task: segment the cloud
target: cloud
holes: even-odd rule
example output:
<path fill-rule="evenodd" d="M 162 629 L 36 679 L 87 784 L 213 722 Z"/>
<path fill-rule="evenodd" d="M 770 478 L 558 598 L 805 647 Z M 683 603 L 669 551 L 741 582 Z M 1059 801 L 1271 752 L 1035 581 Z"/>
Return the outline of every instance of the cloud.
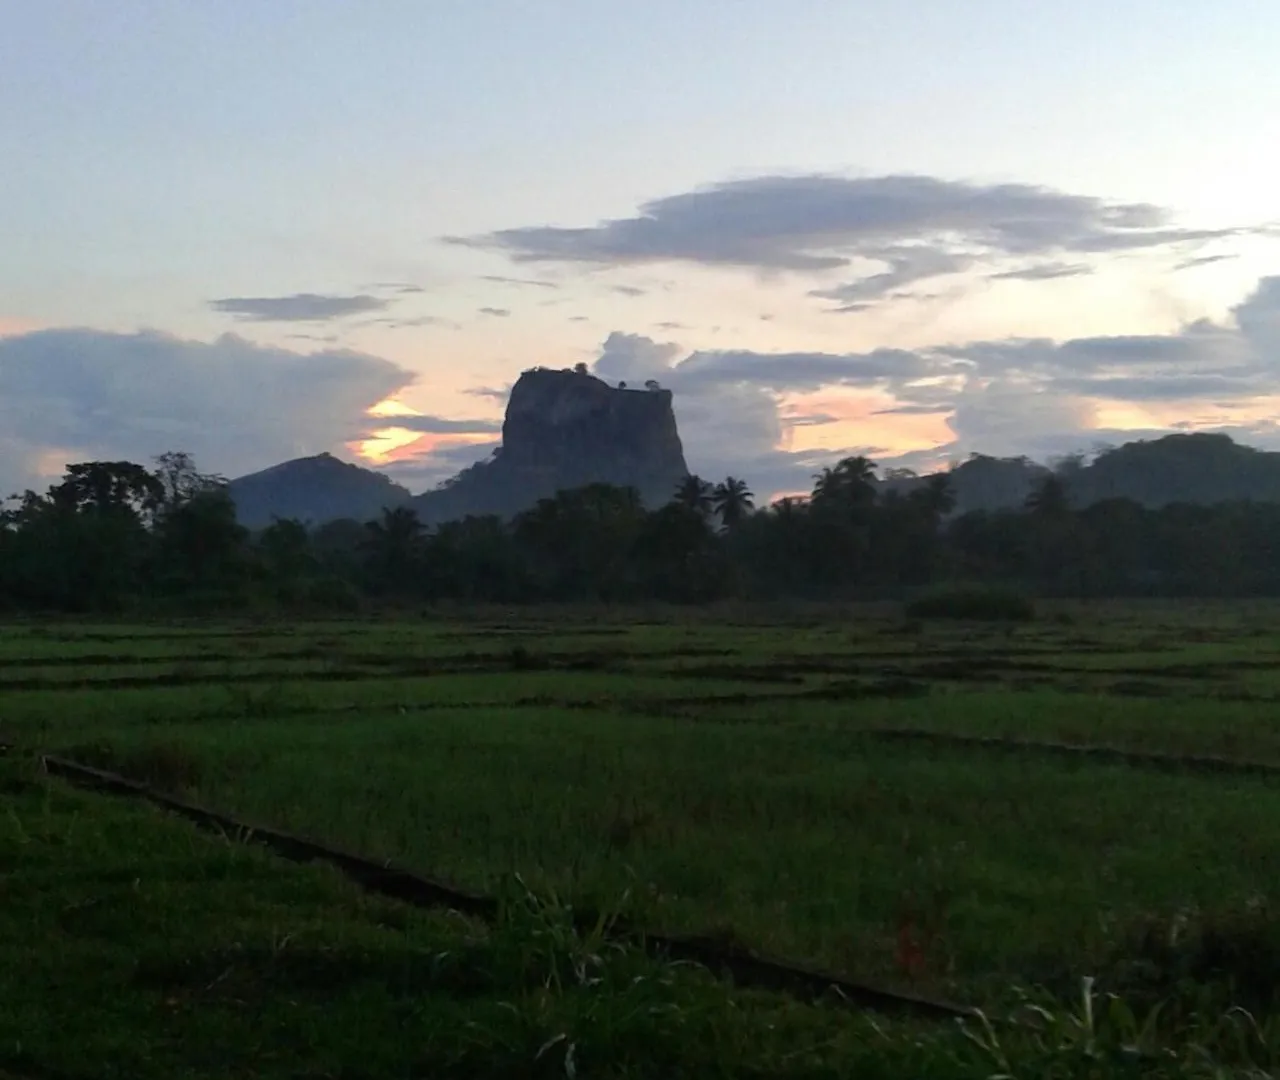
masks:
<path fill-rule="evenodd" d="M 413 283 L 397 282 L 374 282 L 360 287 L 368 290 L 383 291 L 388 291 L 403 295 L 423 294 L 426 290 L 421 286 Z"/>
<path fill-rule="evenodd" d="M 324 349 L 308 353 L 258 346 L 230 333 L 208 343 L 152 332 L 118 334 L 82 329 L 56 329 L 0 340 L 0 429 L 7 437 L 0 449 L 0 478 L 6 483 L 30 483 L 51 464 L 57 474 L 70 461 L 119 457 L 144 463 L 170 449 L 192 452 L 203 468 L 236 476 L 294 457 L 338 449 L 379 425 L 365 416 L 366 409 L 412 384 L 415 375 L 388 360 L 348 350 Z"/>
<path fill-rule="evenodd" d="M 621 295 L 634 298 L 646 295 L 647 290 L 638 287 L 625 285 L 616 285 L 612 287 L 612 291 Z"/>
<path fill-rule="evenodd" d="M 442 317 L 429 315 L 401 318 L 389 316 L 374 318 L 362 321 L 358 326 L 384 326 L 394 329 L 400 329 L 415 328 L 427 326 L 444 326 L 454 329 L 461 329 L 460 324 Z"/>
<path fill-rule="evenodd" d="M 934 415 L 949 411 L 950 404 L 931 404 L 918 403 L 899 405 L 893 407 L 874 410 L 873 415 Z"/>
<path fill-rule="evenodd" d="M 486 434 L 500 432 L 502 428 L 502 421 L 491 419 L 461 419 L 447 418 L 430 415 L 401 415 L 397 414 L 386 418 L 386 425 L 426 434 Z"/>
<path fill-rule="evenodd" d="M 248 321 L 279 322 L 311 322 L 336 320 L 359 314 L 383 310 L 389 306 L 389 301 L 366 294 L 350 296 L 337 296 L 304 293 L 280 297 L 235 298 L 215 299 L 208 305 L 215 310 Z"/>
<path fill-rule="evenodd" d="M 1055 253 L 1092 253 L 1160 247 L 1218 239 L 1241 230 L 1194 230 L 1175 227 L 1167 211 L 1155 205 L 1122 203 L 1025 184 L 980 184 L 919 175 L 893 175 L 859 178 L 830 175 L 786 176 L 773 175 L 726 182 L 645 202 L 635 216 L 612 219 L 587 227 L 522 226 L 471 237 L 445 237 L 448 242 L 496 250 L 524 263 L 585 263 L 616 266 L 668 262 L 741 267 L 764 271 L 814 272 L 845 269 L 856 258 L 880 259 L 910 242 L 924 245 L 940 258 L 1017 257 Z"/>
<path fill-rule="evenodd" d="M 469 441 L 434 446 L 428 451 L 408 456 L 381 466 L 379 470 L 416 493 L 430 490 L 472 464 L 487 459 L 500 444 L 496 441 L 486 442 Z"/>
<path fill-rule="evenodd" d="M 842 358 L 817 354 L 758 354 L 741 351 L 718 353 L 696 352 L 681 358 L 684 351 L 675 343 L 659 342 L 642 335 L 614 332 L 606 339 L 592 370 L 607 381 L 637 384 L 651 378 L 674 392 L 673 404 L 689 467 L 705 477 L 746 476 L 761 499 L 778 492 L 808 490 L 812 474 L 842 452 L 836 449 L 794 452 L 781 448 L 789 428 L 824 423 L 834 418 L 819 414 L 783 418 L 774 384 L 795 381 L 807 386 L 823 385 L 819 371 L 829 374 Z M 857 363 L 837 372 L 837 378 L 868 379 L 881 358 Z M 783 378 L 781 374 L 789 365 L 794 367 L 793 378 Z"/>
<path fill-rule="evenodd" d="M 479 314 L 490 317 L 501 318 L 508 318 L 511 314 L 510 309 L 486 306 L 478 309 Z"/>
<path fill-rule="evenodd" d="M 298 332 L 285 335 L 289 340 L 300 340 L 316 342 L 332 345 L 338 343 L 341 339 L 340 335 L 336 334 L 319 334 Z"/>
<path fill-rule="evenodd" d="M 899 290 L 923 280 L 959 272 L 968 268 L 973 263 L 973 258 L 926 246 L 904 246 L 886 250 L 866 257 L 888 265 L 888 270 L 834 286 L 810 291 L 809 296 L 836 301 L 840 305 L 835 311 L 848 312 L 864 310 L 873 301 L 883 299 Z"/>
<path fill-rule="evenodd" d="M 516 287 L 532 287 L 551 290 L 559 288 L 558 284 L 550 281 L 534 279 L 518 278 L 500 275 L 482 275 L 480 279 L 488 282 Z"/>
<path fill-rule="evenodd" d="M 979 449 L 984 453 L 1006 456 L 1027 453 L 1030 448 L 1028 433 L 1040 435 L 1083 431 L 1094 425 L 1095 411 L 1088 402 L 1067 394 L 1046 395 L 1034 382 L 1017 380 L 970 384 L 956 397 L 947 425 L 955 434 L 954 449 Z"/>
<path fill-rule="evenodd" d="M 793 453 L 784 449 L 788 433 L 796 428 L 840 421 L 840 416 L 786 407 L 787 397 L 835 386 L 890 396 L 894 404 L 872 410 L 872 416 L 945 416 L 952 438 L 911 458 L 937 460 L 969 453 L 1025 454 L 1042 459 L 1117 433 L 1099 429 L 1102 406 L 1117 402 L 1135 408 L 1176 405 L 1222 413 L 1280 394 L 1280 276 L 1266 279 L 1221 323 L 1201 319 L 1165 335 L 1111 335 L 1056 341 L 1045 339 L 1003 339 L 909 350 L 880 349 L 859 353 L 764 353 L 747 350 L 701 350 L 687 353 L 676 344 L 618 331 L 607 337 L 594 370 L 609 381 L 641 382 L 651 378 L 674 391 L 674 404 L 690 467 L 708 475 L 747 475 L 759 492 L 797 490 L 815 465 L 828 463 L 848 452 L 848 447 Z M 1280 430 L 1239 423 L 1229 429 L 1280 443 Z"/>
<path fill-rule="evenodd" d="M 505 387 L 475 387 L 462 391 L 469 395 L 505 404 L 510 394 L 511 386 Z"/>
<path fill-rule="evenodd" d="M 1236 258 L 1237 254 L 1229 254 L 1224 253 L 1218 254 L 1201 256 L 1187 259 L 1177 264 L 1173 269 L 1177 270 L 1186 270 Z"/>
<path fill-rule="evenodd" d="M 1044 281 L 1067 277 L 1087 275 L 1093 273 L 1093 268 L 1086 264 L 1053 262 L 1049 263 L 1041 263 L 988 275 L 990 280 Z"/>
<path fill-rule="evenodd" d="M 795 353 L 761 353 L 744 350 L 700 351 L 691 354 L 675 369 L 683 384 L 708 387 L 747 383 L 775 391 L 807 391 L 834 385 L 870 388 L 888 384 L 895 384 L 934 373 L 938 363 L 909 350 L 879 349 L 859 354 Z"/>

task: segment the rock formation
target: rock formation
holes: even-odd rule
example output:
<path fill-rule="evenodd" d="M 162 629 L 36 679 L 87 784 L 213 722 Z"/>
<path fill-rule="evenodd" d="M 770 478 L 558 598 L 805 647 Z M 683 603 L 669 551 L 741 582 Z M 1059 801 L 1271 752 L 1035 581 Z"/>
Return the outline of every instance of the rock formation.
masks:
<path fill-rule="evenodd" d="M 678 482 L 689 474 L 672 407 L 672 393 L 653 384 L 644 389 L 615 388 L 582 370 L 534 369 L 523 373 L 511 391 L 504 420 L 502 445 L 491 460 L 474 465 L 438 489 L 414 498 L 413 504 L 425 522 L 434 523 L 473 514 L 513 515 L 558 490 L 599 482 L 635 487 L 648 505 L 660 505 L 669 500 Z"/>
<path fill-rule="evenodd" d="M 250 529 L 265 528 L 275 518 L 295 518 L 307 523 L 318 524 L 342 518 L 366 521 L 378 518 L 384 508 L 402 505 L 410 500 L 411 493 L 380 473 L 344 462 L 327 453 L 316 456 L 296 459 L 230 481 L 229 491 L 236 506 L 238 520 Z"/>

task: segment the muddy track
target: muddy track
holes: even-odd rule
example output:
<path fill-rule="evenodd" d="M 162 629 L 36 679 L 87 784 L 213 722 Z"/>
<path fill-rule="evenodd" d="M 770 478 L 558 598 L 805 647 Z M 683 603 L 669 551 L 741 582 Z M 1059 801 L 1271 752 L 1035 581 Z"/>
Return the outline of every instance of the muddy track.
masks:
<path fill-rule="evenodd" d="M 251 825 L 227 815 L 171 797 L 114 773 L 47 754 L 41 758 L 46 773 L 91 790 L 148 801 L 203 828 L 262 845 L 284 858 L 298 863 L 321 862 L 333 866 L 364 889 L 416 906 L 451 909 L 490 923 L 499 916 L 499 904 L 495 898 L 465 890 L 439 879 L 425 877 L 273 829 Z M 574 911 L 574 922 L 585 931 L 603 924 L 612 938 L 627 941 L 663 958 L 696 963 L 717 975 L 728 975 L 735 984 L 785 993 L 804 1000 L 834 999 L 867 1009 L 944 1019 L 975 1016 L 973 1009 L 937 999 L 907 994 L 761 955 L 751 950 L 700 936 L 680 936 L 649 933 L 620 919 L 601 919 L 601 912 Z"/>

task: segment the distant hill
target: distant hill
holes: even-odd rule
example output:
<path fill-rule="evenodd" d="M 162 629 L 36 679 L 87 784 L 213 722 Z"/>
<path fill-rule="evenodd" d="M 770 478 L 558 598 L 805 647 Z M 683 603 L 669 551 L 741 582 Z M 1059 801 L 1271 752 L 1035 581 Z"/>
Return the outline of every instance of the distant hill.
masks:
<path fill-rule="evenodd" d="M 1138 440 L 1102 452 L 1089 464 L 1069 458 L 1052 469 L 1023 457 L 997 458 L 977 454 L 948 471 L 956 501 L 956 515 L 976 510 L 1014 509 L 1023 505 L 1028 494 L 1047 476 L 1054 472 L 1064 480 L 1071 504 L 1079 508 L 1107 499 L 1126 498 L 1152 509 L 1175 503 L 1211 504 L 1239 500 L 1280 502 L 1280 454 L 1238 444 L 1225 434 L 1178 433 L 1151 440 Z M 882 487 L 905 492 L 925 482 L 925 477 L 898 475 L 881 480 Z"/>
<path fill-rule="evenodd" d="M 613 386 L 584 371 L 537 368 L 524 372 L 511 391 L 504 420 L 502 446 L 491 460 L 477 463 L 435 490 L 416 497 L 412 504 L 424 522 L 435 523 L 475 514 L 513 515 L 557 491 L 597 482 L 635 487 L 649 506 L 666 504 L 678 483 L 688 472 L 672 406 L 672 393 L 651 384 L 642 390 Z"/>
<path fill-rule="evenodd" d="M 342 518 L 364 521 L 377 518 L 384 508 L 402 505 L 411 500 L 411 493 L 381 473 L 344 462 L 329 453 L 296 459 L 232 480 L 229 489 L 241 523 L 252 529 L 267 527 L 275 517 L 294 518 L 310 524 L 318 524 Z"/>
<path fill-rule="evenodd" d="M 1209 504 L 1235 500 L 1280 501 L 1280 454 L 1238 444 L 1225 434 L 1188 433 L 1129 443 L 1102 453 L 1090 465 L 1063 472 L 1073 503 L 1083 506 L 1106 498 L 1127 497 L 1153 509 L 1174 502 Z"/>
<path fill-rule="evenodd" d="M 665 503 L 688 472 L 669 392 L 653 387 L 637 390 L 611 386 L 585 371 L 537 369 L 525 372 L 513 387 L 504 420 L 502 445 L 491 459 L 473 465 L 434 490 L 416 496 L 381 473 L 343 462 L 329 454 L 297 459 L 232 481 L 229 486 L 241 521 L 251 528 L 265 527 L 276 516 L 318 524 L 342 518 L 363 522 L 377 518 L 384 508 L 407 505 L 415 509 L 424 523 L 434 524 L 475 514 L 513 515 L 559 490 L 599 482 L 636 487 L 650 507 Z M 1052 468 L 1023 457 L 1000 458 L 977 453 L 948 471 L 956 501 L 955 513 L 1019 508 L 1040 482 L 1055 472 L 1064 480 L 1071 503 L 1079 508 L 1109 498 L 1129 498 L 1151 509 L 1177 502 L 1206 504 L 1234 500 L 1280 502 L 1280 453 L 1243 446 L 1224 434 L 1187 433 L 1128 443 L 1098 454 L 1090 464 L 1069 458 Z M 877 486 L 904 493 L 926 481 L 924 476 L 890 472 Z"/>
<path fill-rule="evenodd" d="M 955 500 L 955 511 L 957 515 L 979 510 L 997 510 L 1021 506 L 1032 491 L 1052 470 L 1025 457 L 1003 458 L 976 454 L 947 472 Z M 905 492 L 926 482 L 927 476 L 890 477 L 880 481 L 881 489 Z"/>

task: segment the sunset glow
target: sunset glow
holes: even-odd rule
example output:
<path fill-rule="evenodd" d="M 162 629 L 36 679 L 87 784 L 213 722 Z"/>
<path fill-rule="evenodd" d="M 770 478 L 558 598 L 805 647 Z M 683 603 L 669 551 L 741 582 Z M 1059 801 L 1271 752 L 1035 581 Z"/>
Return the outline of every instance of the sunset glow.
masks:
<path fill-rule="evenodd" d="M 993 452 L 1041 459 L 1128 432 L 1221 429 L 1246 442 L 1275 443 L 1280 383 L 1280 189 L 1272 182 L 1280 7 L 1243 0 L 1163 7 L 1157 33 L 1145 7 L 1086 0 L 1015 21 L 997 2 L 825 6 L 811 23 L 777 5 L 690 0 L 659 16 L 645 6 L 581 4 L 570 35 L 537 4 L 365 5 L 235 6 L 174 5 L 160 21 L 142 0 L 121 0 L 101 25 L 58 15 L 59 4 L 20 0 L 7 25 L 0 147 L 17 166 L 4 174 L 6 232 L 0 254 L 0 482 L 21 483 L 63 445 L 144 462 L 178 443 L 211 470 L 236 477 L 322 448 L 430 485 L 468 465 L 466 447 L 497 442 L 509 391 L 523 370 L 582 366 L 608 382 L 669 388 L 688 466 L 702 476 L 743 475 L 758 493 L 805 490 L 814 467 L 851 451 L 872 452 L 884 468 Z M 88 50 L 103 63 L 66 66 Z"/>

